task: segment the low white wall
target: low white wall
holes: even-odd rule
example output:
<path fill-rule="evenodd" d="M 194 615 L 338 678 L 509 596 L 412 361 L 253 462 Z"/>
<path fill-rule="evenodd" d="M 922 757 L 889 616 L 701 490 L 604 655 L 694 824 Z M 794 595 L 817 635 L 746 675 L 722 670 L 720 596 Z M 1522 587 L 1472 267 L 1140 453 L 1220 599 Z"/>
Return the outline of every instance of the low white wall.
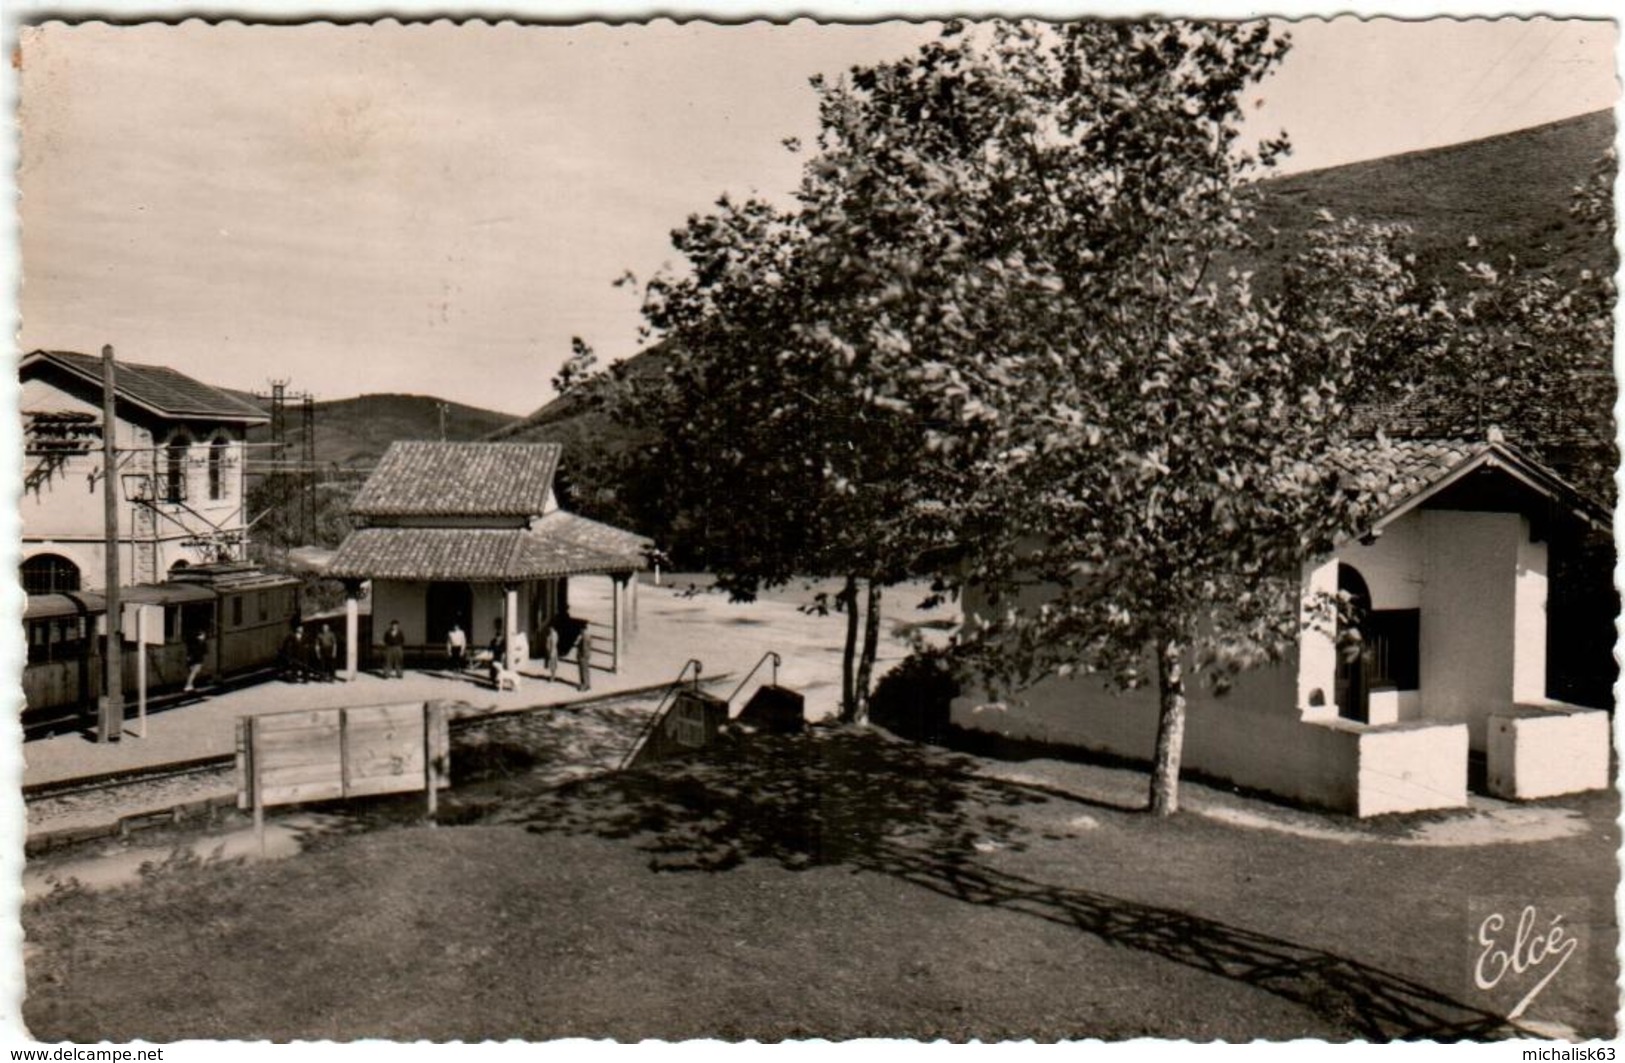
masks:
<path fill-rule="evenodd" d="M 1520 705 L 1490 714 L 1486 754 L 1488 790 L 1499 797 L 1526 800 L 1609 787 L 1610 719 L 1606 711 L 1554 704 L 1545 706 Z"/>
<path fill-rule="evenodd" d="M 1469 735 L 1466 724 L 1401 723 L 1397 725 L 1362 729 L 1358 734 L 1357 815 L 1364 817 L 1387 813 L 1461 807 L 1467 804 L 1467 774 Z"/>
<path fill-rule="evenodd" d="M 1192 689 L 1188 704 L 1183 767 L 1304 803 L 1368 816 L 1387 812 L 1461 806 L 1466 802 L 1467 733 L 1465 726 L 1400 724 L 1390 728 L 1373 728 L 1325 715 L 1303 720 L 1292 702 L 1297 682 L 1296 662 L 1244 673 L 1229 694 L 1217 698 L 1204 689 Z M 950 720 L 964 728 L 1148 761 L 1153 757 L 1159 704 L 1155 687 L 1119 694 L 1093 677 L 1046 680 L 995 706 L 974 695 L 954 700 Z"/>

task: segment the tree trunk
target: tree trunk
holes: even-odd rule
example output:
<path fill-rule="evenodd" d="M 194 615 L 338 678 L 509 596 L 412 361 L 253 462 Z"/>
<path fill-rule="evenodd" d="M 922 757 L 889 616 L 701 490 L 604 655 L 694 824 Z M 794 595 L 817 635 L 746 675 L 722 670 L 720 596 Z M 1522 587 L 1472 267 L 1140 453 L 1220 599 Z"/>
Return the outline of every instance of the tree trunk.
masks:
<path fill-rule="evenodd" d="M 1150 812 L 1159 817 L 1173 815 L 1178 809 L 1178 785 L 1184 733 L 1186 702 L 1182 668 L 1183 640 L 1173 636 L 1162 636 L 1157 643 L 1160 707 L 1158 729 L 1150 788 Z"/>
<path fill-rule="evenodd" d="M 841 722 L 854 722 L 858 711 L 855 689 L 854 660 L 857 643 L 858 626 L 857 603 L 857 582 L 855 576 L 849 575 L 838 598 L 846 612 L 847 623 L 842 662 L 842 698 L 840 716 Z"/>
<path fill-rule="evenodd" d="M 867 587 L 864 634 L 861 659 L 859 663 L 855 685 L 856 711 L 853 722 L 867 723 L 870 685 L 877 649 L 880 620 L 880 603 L 882 588 L 871 578 Z"/>

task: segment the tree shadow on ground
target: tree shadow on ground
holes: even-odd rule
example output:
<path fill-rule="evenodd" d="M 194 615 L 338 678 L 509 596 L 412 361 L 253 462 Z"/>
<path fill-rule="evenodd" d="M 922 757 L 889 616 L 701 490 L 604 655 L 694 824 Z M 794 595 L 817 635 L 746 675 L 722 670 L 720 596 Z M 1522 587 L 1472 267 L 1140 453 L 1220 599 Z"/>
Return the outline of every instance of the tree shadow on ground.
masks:
<path fill-rule="evenodd" d="M 1072 887 L 1047 884 L 991 867 L 982 851 L 1024 849 L 1031 834 L 1014 818 L 1019 807 L 1049 800 L 1022 786 L 976 776 L 973 759 L 862 732 L 816 729 L 803 736 L 738 738 L 693 757 L 640 770 L 592 777 L 489 809 L 483 821 L 521 823 L 531 830 L 631 840 L 651 854 L 650 867 L 666 871 L 724 871 L 749 859 L 770 859 L 791 870 L 839 864 L 888 875 L 962 902 L 1032 917 L 1263 990 L 1343 1024 L 1353 1037 L 1369 1039 L 1494 1039 L 1518 1034 L 1503 1019 L 1412 981 L 1339 955 L 1180 911 Z"/>

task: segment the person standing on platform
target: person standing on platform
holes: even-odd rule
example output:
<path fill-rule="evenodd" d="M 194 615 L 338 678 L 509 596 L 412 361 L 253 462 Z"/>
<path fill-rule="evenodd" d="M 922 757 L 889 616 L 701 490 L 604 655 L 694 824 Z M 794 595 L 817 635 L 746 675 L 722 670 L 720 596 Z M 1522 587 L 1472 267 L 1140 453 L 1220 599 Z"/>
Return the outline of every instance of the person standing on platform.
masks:
<path fill-rule="evenodd" d="M 329 624 L 323 623 L 316 638 L 315 647 L 319 677 L 324 682 L 334 682 L 336 678 L 336 668 L 338 644 L 337 639 Z"/>
<path fill-rule="evenodd" d="M 490 677 L 493 687 L 499 687 L 500 672 L 505 668 L 506 652 L 506 642 L 503 632 L 504 619 L 498 617 L 494 623 L 494 632 L 489 647 L 490 658 L 489 667 Z"/>
<path fill-rule="evenodd" d="M 578 690 L 585 692 L 591 689 L 591 638 L 586 622 L 582 622 L 577 642 L 577 652 L 579 673 Z"/>
<path fill-rule="evenodd" d="M 447 651 L 450 669 L 459 673 L 465 670 L 467 662 L 466 656 L 467 644 L 467 636 L 458 622 L 454 621 L 447 635 Z"/>
<path fill-rule="evenodd" d="M 195 690 L 207 656 L 207 634 L 203 628 L 195 628 L 187 635 L 185 652 L 188 673 L 183 692 L 191 692 Z"/>
<path fill-rule="evenodd" d="M 295 623 L 283 640 L 281 652 L 282 677 L 285 682 L 302 683 L 307 680 L 307 649 L 302 625 Z"/>
<path fill-rule="evenodd" d="M 556 619 L 547 624 L 545 636 L 545 653 L 550 682 L 558 680 L 559 650 L 559 638 L 558 623 Z"/>
<path fill-rule="evenodd" d="M 385 678 L 403 678 L 402 664 L 403 666 L 405 638 L 398 620 L 391 620 L 383 638 L 385 650 L 385 665 L 384 674 Z"/>

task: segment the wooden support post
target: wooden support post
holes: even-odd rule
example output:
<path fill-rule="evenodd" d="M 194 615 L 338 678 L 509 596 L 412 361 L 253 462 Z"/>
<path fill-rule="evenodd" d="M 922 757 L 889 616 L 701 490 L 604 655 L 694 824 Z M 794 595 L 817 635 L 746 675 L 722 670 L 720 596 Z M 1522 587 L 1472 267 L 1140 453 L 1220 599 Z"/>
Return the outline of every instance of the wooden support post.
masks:
<path fill-rule="evenodd" d="M 431 702 L 425 702 L 423 708 L 424 760 L 425 779 L 427 795 L 427 816 L 432 825 L 437 813 L 437 779 L 436 762 L 437 754 L 436 727 L 439 715 Z"/>
<path fill-rule="evenodd" d="M 253 820 L 255 833 L 262 858 L 266 853 L 264 815 L 264 794 L 258 755 L 259 740 L 259 717 L 251 717 L 249 721 L 248 734 L 248 749 L 249 781 L 252 797 Z"/>
<path fill-rule="evenodd" d="M 344 585 L 346 602 L 345 606 L 346 676 L 347 681 L 353 681 L 357 678 L 358 666 L 358 641 L 359 637 L 358 604 L 360 590 L 358 581 L 345 581 Z"/>
<path fill-rule="evenodd" d="M 503 651 L 504 660 L 496 663 L 502 668 L 511 669 L 516 667 L 514 659 L 515 635 L 518 628 L 518 589 L 516 584 L 504 584 Z"/>
<path fill-rule="evenodd" d="M 612 575 L 612 640 L 611 673 L 618 673 L 623 644 L 622 637 L 623 618 L 622 599 L 624 591 L 624 580 L 618 575 Z"/>
<path fill-rule="evenodd" d="M 349 746 L 348 723 L 348 711 L 343 708 L 339 708 L 339 746 L 341 781 L 341 796 L 346 799 L 350 797 L 351 785 L 351 764 Z"/>

